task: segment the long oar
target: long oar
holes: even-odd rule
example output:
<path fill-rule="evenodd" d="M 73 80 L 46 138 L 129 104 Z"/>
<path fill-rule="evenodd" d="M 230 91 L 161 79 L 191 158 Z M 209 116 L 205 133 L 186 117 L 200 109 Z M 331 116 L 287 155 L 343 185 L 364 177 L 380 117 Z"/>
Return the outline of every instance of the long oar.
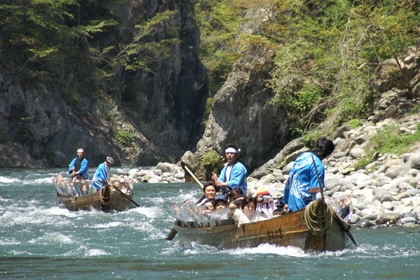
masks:
<path fill-rule="evenodd" d="M 339 215 L 334 211 L 333 211 L 335 216 L 338 221 L 341 228 L 343 229 L 354 244 L 357 248 L 358 246 L 358 245 L 354 237 L 350 231 L 349 232 L 349 227 L 346 227 L 344 223 L 345 223 Z M 320 177 L 318 173 L 317 166 L 314 159 L 313 155 L 311 155 L 313 164 L 315 168 L 315 172 L 317 177 L 318 183 L 320 187 L 321 191 L 321 197 L 325 204 L 325 202 L 324 200 L 323 187 L 321 183 Z"/>
<path fill-rule="evenodd" d="M 188 167 L 185 163 L 181 162 L 181 164 L 182 168 L 186 170 L 191 176 L 201 187 L 202 188 L 204 188 L 203 184 L 198 180 L 198 179 Z"/>
<path fill-rule="evenodd" d="M 116 190 L 123 196 L 128 199 L 135 205 L 138 207 L 140 206 L 139 204 L 135 202 L 132 198 L 123 192 L 118 188 L 110 184 L 110 186 L 111 186 Z"/>

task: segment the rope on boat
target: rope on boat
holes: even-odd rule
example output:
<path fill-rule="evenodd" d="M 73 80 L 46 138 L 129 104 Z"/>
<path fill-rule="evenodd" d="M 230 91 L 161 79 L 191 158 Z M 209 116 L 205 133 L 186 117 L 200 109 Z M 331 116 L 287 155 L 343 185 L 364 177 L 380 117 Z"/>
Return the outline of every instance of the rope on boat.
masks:
<path fill-rule="evenodd" d="M 104 205 L 109 205 L 111 201 L 111 191 L 109 186 L 107 184 L 106 186 L 101 188 L 100 191 L 100 200 L 103 206 Z"/>
<path fill-rule="evenodd" d="M 305 222 L 309 230 L 315 235 L 319 235 L 324 233 L 329 230 L 334 220 L 334 213 L 322 199 L 318 199 L 313 201 L 308 205 L 306 206 L 304 216 Z"/>

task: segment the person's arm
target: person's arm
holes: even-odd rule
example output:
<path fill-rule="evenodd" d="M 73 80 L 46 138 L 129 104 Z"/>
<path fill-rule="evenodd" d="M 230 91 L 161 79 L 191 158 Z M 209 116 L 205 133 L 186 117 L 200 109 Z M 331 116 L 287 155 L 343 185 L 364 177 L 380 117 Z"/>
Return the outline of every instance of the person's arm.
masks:
<path fill-rule="evenodd" d="M 69 165 L 68 171 L 70 175 L 73 171 L 73 170 L 76 160 L 76 158 L 74 158 Z"/>
<path fill-rule="evenodd" d="M 212 177 L 213 180 L 217 187 L 228 187 L 228 185 L 226 181 L 225 183 L 226 177 L 225 179 L 226 170 L 227 166 L 225 166 L 221 171 L 218 178 L 215 176 Z"/>
<path fill-rule="evenodd" d="M 83 159 L 82 164 L 81 162 L 81 166 L 78 172 L 80 174 L 85 174 L 87 172 L 88 168 L 88 163 L 87 159 Z"/>

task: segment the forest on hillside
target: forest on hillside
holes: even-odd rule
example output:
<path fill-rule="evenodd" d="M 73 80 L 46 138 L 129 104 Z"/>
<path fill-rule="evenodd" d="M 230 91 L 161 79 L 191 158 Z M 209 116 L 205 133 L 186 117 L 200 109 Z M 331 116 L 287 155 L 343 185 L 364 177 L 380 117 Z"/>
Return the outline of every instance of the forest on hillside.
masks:
<path fill-rule="evenodd" d="M 294 122 L 294 133 L 300 135 L 321 121 L 329 119 L 331 128 L 350 119 L 361 118 L 368 112 L 373 92 L 370 84 L 380 63 L 386 59 L 398 58 L 409 46 L 419 44 L 420 32 L 419 0 L 354 1 L 342 0 L 284 0 L 189 0 L 196 7 L 191 15 L 201 31 L 199 56 L 207 69 L 210 81 L 210 91 L 208 103 L 227 78 L 235 62 L 241 55 L 241 51 L 251 45 L 264 45 L 276 50 L 275 67 L 266 83 L 276 95 L 270 102 L 284 108 Z M 106 94 L 123 105 L 130 102 L 123 76 L 134 71 L 153 72 L 158 61 L 171 55 L 172 46 L 179 43 L 177 35 L 179 31 L 167 24 L 176 14 L 176 8 L 163 9 L 152 16 L 145 14 L 134 15 L 136 24 L 130 26 L 126 21 L 126 13 L 120 8 L 123 3 L 136 7 L 138 12 L 147 1 L 91 0 L 87 1 L 75 0 L 4 0 L 0 5 L 0 64 L 4 73 L 13 76 L 19 83 L 30 84 L 34 81 L 50 81 L 62 89 L 62 94 L 70 106 L 76 106 L 85 95 L 94 98 Z M 251 12 L 260 17 L 264 14 L 264 22 L 253 35 L 239 33 L 245 14 Z M 166 36 L 162 38 L 156 36 L 156 29 L 164 29 Z M 185 1 L 168 1 L 174 6 L 182 6 Z M 404 68 L 401 64 L 401 75 L 397 78 L 404 81 Z M 406 83 L 407 94 L 411 93 L 410 85 Z"/>

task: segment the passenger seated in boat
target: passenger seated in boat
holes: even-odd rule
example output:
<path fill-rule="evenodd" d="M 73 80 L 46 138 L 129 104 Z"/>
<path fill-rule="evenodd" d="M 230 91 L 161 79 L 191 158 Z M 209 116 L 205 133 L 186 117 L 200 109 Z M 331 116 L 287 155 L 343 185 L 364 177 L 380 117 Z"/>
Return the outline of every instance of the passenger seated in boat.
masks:
<path fill-rule="evenodd" d="M 251 213 L 250 212 L 249 209 L 248 202 L 245 198 L 241 199 L 242 198 L 238 198 L 229 203 L 230 215 L 230 216 L 235 222 L 238 226 L 238 227 L 243 224 L 248 223 L 252 222 L 251 221 L 247 214 Z M 244 209 L 247 208 L 245 212 Z"/>
<path fill-rule="evenodd" d="M 239 198 L 240 198 L 244 199 L 245 197 L 240 189 L 233 189 L 227 194 L 226 199 L 228 205 L 233 201 Z"/>
<path fill-rule="evenodd" d="M 212 211 L 215 210 L 215 200 L 213 199 L 208 199 L 204 204 L 204 209 L 202 213 L 204 214 Z"/>
<path fill-rule="evenodd" d="M 214 201 L 216 194 L 216 186 L 214 182 L 213 181 L 209 181 L 204 185 L 203 190 L 203 196 L 198 200 L 196 204 L 197 206 L 204 205 L 207 201 L 213 199 Z"/>
<path fill-rule="evenodd" d="M 255 217 L 256 221 L 264 220 L 272 218 L 274 216 L 274 212 L 276 208 L 273 197 L 271 196 L 269 191 L 263 187 L 260 187 L 257 191 L 257 197 L 256 195 L 257 202 L 255 212 Z"/>
<path fill-rule="evenodd" d="M 230 219 L 229 212 L 229 208 L 227 208 L 227 204 L 225 200 L 221 199 L 217 199 L 216 201 L 215 199 L 215 209 L 212 211 L 208 211 L 208 212 L 204 214 L 209 218 L 210 224 L 211 225 L 225 224 L 229 224 L 233 221 Z"/>
<path fill-rule="evenodd" d="M 330 203 L 334 209 L 340 216 L 343 220 L 347 222 L 352 214 L 353 212 L 352 200 L 349 194 L 342 192 L 337 192 L 332 195 Z"/>
<path fill-rule="evenodd" d="M 227 202 L 223 199 L 217 199 L 215 202 L 215 210 L 223 209 L 227 207 Z"/>
<path fill-rule="evenodd" d="M 80 179 L 82 180 L 73 180 L 73 182 L 74 186 L 78 188 L 80 192 L 80 195 L 84 195 L 88 194 L 89 190 L 89 187 L 86 180 L 84 179 Z"/>

